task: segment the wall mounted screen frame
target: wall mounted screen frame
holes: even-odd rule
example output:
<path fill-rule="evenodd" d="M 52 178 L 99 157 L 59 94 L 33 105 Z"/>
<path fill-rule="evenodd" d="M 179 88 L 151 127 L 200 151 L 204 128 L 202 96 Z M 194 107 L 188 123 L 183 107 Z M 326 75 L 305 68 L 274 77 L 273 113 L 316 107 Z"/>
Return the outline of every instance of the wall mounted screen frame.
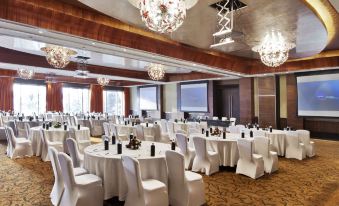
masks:
<path fill-rule="evenodd" d="M 158 86 L 153 86 L 147 86 L 139 87 L 139 104 L 140 110 L 153 111 L 157 111 L 158 109 Z"/>
<path fill-rule="evenodd" d="M 197 82 L 180 83 L 178 92 L 180 109 L 181 112 L 202 113 L 208 113 L 209 111 L 208 93 L 209 83 L 208 81 L 200 81 L 198 82 Z"/>
<path fill-rule="evenodd" d="M 328 74 L 318 74 L 303 76 L 297 76 L 297 90 L 298 94 L 297 109 L 297 115 L 301 117 L 316 117 L 335 118 L 339 118 L 339 73 L 330 73 Z"/>

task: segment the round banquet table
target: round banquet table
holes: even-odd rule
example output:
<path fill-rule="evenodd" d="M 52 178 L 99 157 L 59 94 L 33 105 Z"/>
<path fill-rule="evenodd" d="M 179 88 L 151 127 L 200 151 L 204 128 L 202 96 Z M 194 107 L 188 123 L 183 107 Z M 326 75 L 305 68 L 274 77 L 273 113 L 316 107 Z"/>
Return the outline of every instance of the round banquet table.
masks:
<path fill-rule="evenodd" d="M 76 139 L 73 134 L 69 131 L 69 127 L 66 132 L 63 127 L 63 126 L 60 128 L 54 128 L 52 127 L 48 129 L 50 130 L 45 130 L 47 136 L 45 137 L 47 138 L 51 141 L 56 141 L 63 142 L 64 144 L 64 151 L 67 152 L 66 139 L 69 137 Z M 36 127 L 34 127 L 30 128 L 30 134 L 29 139 L 32 143 L 32 146 L 33 154 L 37 156 L 41 156 L 43 149 L 44 146 L 42 138 L 40 134 L 40 130 L 43 128 L 40 126 Z M 79 136 L 88 137 L 89 140 L 90 138 L 90 133 L 89 128 L 85 127 L 81 127 L 79 131 L 76 127 L 75 131 Z M 72 136 L 69 135 L 72 134 Z"/>
<path fill-rule="evenodd" d="M 201 134 L 193 134 L 189 136 L 192 137 L 197 136 L 205 138 L 208 141 L 206 142 L 208 150 L 215 151 L 213 152 L 218 152 L 219 156 L 220 166 L 228 166 L 233 167 L 237 165 L 237 162 L 239 158 L 239 153 L 237 143 L 237 139 L 241 138 L 241 134 L 230 133 L 226 133 L 226 139 L 223 139 L 222 134 L 220 137 L 216 136 L 212 136 L 206 137 L 205 135 Z M 193 141 L 191 141 L 191 137 L 189 143 L 190 147 L 194 147 L 193 145 Z"/>
<path fill-rule="evenodd" d="M 84 168 L 88 170 L 90 174 L 94 174 L 102 178 L 104 189 L 104 199 L 106 200 L 117 196 L 121 201 L 125 200 L 128 189 L 126 179 L 121 160 L 121 155 L 117 154 L 117 145 L 109 144 L 109 150 L 105 151 L 103 143 L 87 146 L 84 151 Z M 124 146 L 129 142 L 125 141 L 122 144 L 122 155 L 132 156 L 138 160 L 140 164 L 141 178 L 144 179 L 155 179 L 167 184 L 168 175 L 167 174 L 167 166 L 165 158 L 165 151 L 171 149 L 171 145 L 162 143 L 154 143 L 156 148 L 154 157 L 150 157 L 150 147 L 153 142 L 147 141 L 143 141 L 140 148 L 137 150 L 130 150 Z"/>
<path fill-rule="evenodd" d="M 284 156 L 285 154 L 286 145 L 285 141 L 286 137 L 286 132 L 281 130 L 273 130 L 272 133 L 268 131 L 266 131 L 266 135 L 270 140 L 271 149 L 274 151 L 276 151 L 279 156 Z"/>

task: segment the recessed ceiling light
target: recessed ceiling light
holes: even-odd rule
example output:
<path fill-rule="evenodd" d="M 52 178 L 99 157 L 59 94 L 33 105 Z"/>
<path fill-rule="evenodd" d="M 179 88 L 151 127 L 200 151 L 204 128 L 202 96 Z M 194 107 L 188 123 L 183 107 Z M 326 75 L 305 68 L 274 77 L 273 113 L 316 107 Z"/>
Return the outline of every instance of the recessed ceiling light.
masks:
<path fill-rule="evenodd" d="M 196 66 L 195 62 L 193 65 L 194 66 Z"/>
<path fill-rule="evenodd" d="M 123 51 L 126 52 L 127 51 L 124 47 Z"/>
<path fill-rule="evenodd" d="M 94 45 L 97 43 L 93 42 L 90 44 Z"/>
<path fill-rule="evenodd" d="M 44 32 L 44 30 L 38 30 L 39 35 L 40 34 L 43 34 Z"/>

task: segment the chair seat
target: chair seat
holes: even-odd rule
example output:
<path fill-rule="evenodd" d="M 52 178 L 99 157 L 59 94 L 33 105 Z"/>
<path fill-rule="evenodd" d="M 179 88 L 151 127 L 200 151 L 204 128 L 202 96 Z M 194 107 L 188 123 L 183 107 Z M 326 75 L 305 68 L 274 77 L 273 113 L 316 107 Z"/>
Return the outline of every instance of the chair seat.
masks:
<path fill-rule="evenodd" d="M 85 174 L 83 175 L 75 176 L 75 181 L 77 185 L 94 185 L 101 184 L 102 182 L 101 178 L 95 175 L 91 174 Z"/>
<path fill-rule="evenodd" d="M 202 176 L 199 174 L 189 171 L 185 171 L 185 177 L 188 182 L 190 182 L 200 180 L 202 179 Z"/>
<path fill-rule="evenodd" d="M 62 142 L 54 141 L 49 141 L 48 144 L 50 146 L 63 145 L 63 143 Z"/>
<path fill-rule="evenodd" d="M 143 180 L 142 183 L 144 190 L 149 191 L 151 191 L 159 189 L 166 187 L 167 186 L 163 183 L 157 180 L 153 179 L 149 179 L 147 180 Z"/>
<path fill-rule="evenodd" d="M 78 142 L 77 140 L 78 144 L 84 144 L 91 143 L 91 141 L 89 140 L 78 140 Z"/>
<path fill-rule="evenodd" d="M 16 138 L 17 143 L 20 143 L 18 144 L 23 143 L 30 143 L 31 141 L 25 138 Z"/>
<path fill-rule="evenodd" d="M 87 170 L 81 167 L 78 167 L 74 168 L 74 175 L 77 176 L 86 174 L 89 172 Z"/>
<path fill-rule="evenodd" d="M 254 159 L 259 159 L 263 158 L 262 155 L 256 154 L 252 154 Z"/>
<path fill-rule="evenodd" d="M 214 156 L 218 155 L 218 152 L 210 151 L 208 151 L 208 155 L 210 156 Z"/>

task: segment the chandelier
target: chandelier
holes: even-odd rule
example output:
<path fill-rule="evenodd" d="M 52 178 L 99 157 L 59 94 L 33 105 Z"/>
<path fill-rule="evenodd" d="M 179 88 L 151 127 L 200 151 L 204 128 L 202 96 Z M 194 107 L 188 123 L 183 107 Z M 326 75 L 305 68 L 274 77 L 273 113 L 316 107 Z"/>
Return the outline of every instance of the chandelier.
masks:
<path fill-rule="evenodd" d="M 286 42 L 285 38 L 283 37 L 279 31 L 275 32 L 273 29 L 271 32 L 267 33 L 261 44 L 252 48 L 252 50 L 259 53 L 261 61 L 267 66 L 272 67 L 276 67 L 284 63 L 288 58 L 289 54 L 289 50 L 295 47 L 295 44 Z"/>
<path fill-rule="evenodd" d="M 20 70 L 19 68 L 17 72 L 19 77 L 23 79 L 32 79 L 33 75 L 34 75 L 34 71 L 32 70 L 21 68 Z"/>
<path fill-rule="evenodd" d="M 149 77 L 153 80 L 158 81 L 164 78 L 165 74 L 165 70 L 163 65 L 159 64 L 154 64 L 152 63 L 147 67 L 146 68 L 148 72 Z"/>
<path fill-rule="evenodd" d="M 174 31 L 182 25 L 186 16 L 186 12 L 187 6 L 186 8 L 185 0 L 140 0 L 139 7 L 142 20 L 150 30 L 162 33 L 170 33 Z"/>
<path fill-rule="evenodd" d="M 107 86 L 108 85 L 110 80 L 108 78 L 100 77 L 96 79 L 98 80 L 97 81 L 99 85 L 103 86 Z"/>
<path fill-rule="evenodd" d="M 78 53 L 75 51 L 64 47 L 53 45 L 49 45 L 40 49 L 45 53 L 47 62 L 52 66 L 56 68 L 62 68 L 66 67 L 69 63 L 70 62 L 70 58 L 72 55 L 76 55 Z"/>

